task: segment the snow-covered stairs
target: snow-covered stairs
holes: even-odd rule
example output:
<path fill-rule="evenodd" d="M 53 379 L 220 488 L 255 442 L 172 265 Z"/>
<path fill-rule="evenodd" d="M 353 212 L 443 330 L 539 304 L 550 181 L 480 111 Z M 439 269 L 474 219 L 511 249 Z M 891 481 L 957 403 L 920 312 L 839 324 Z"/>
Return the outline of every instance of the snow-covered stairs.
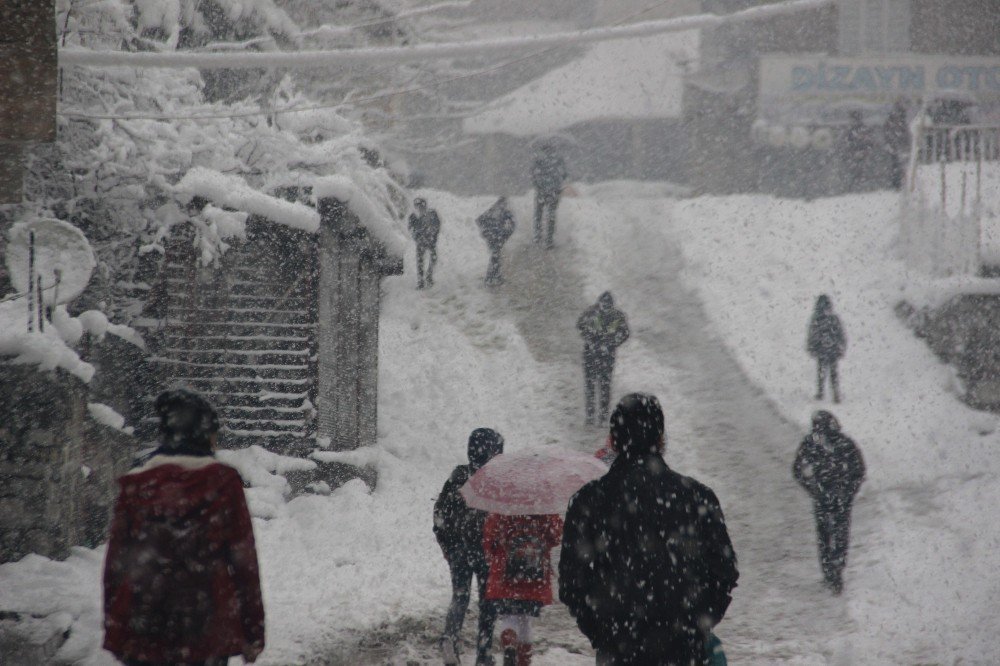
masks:
<path fill-rule="evenodd" d="M 289 256 L 273 246 L 273 238 L 250 239 L 229 249 L 220 268 L 212 270 L 199 267 L 188 250 L 168 252 L 161 284 L 167 297 L 155 322 L 157 346 L 154 361 L 165 386 L 181 384 L 203 393 L 221 411 L 225 447 L 259 444 L 271 450 L 284 451 L 313 446 L 315 435 L 316 348 L 317 314 L 315 305 L 314 254 L 293 255 L 298 261 L 280 261 Z"/>

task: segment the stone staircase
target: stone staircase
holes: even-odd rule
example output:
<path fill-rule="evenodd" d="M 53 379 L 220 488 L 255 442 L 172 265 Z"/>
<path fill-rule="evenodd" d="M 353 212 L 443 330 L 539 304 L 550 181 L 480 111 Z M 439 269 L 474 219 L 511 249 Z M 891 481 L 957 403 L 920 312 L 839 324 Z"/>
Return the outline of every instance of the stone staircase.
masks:
<path fill-rule="evenodd" d="M 153 359 L 163 386 L 183 385 L 203 393 L 219 410 L 223 421 L 222 444 L 226 449 L 258 444 L 272 451 L 290 453 L 315 447 L 317 370 L 317 331 L 315 238 L 307 234 L 260 222 L 248 225 L 248 239 L 229 248 L 217 269 L 198 266 L 189 238 L 173 238 L 168 246 L 159 284 L 160 296 L 157 316 L 141 322 L 155 341 Z"/>

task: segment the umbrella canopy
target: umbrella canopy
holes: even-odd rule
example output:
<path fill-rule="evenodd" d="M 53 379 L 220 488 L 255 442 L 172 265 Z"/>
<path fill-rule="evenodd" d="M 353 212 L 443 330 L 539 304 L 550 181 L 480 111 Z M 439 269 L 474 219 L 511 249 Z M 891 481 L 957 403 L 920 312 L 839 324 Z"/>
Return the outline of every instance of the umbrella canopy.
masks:
<path fill-rule="evenodd" d="M 604 475 L 608 468 L 593 455 L 561 448 L 552 447 L 499 455 L 495 457 L 475 473 L 460 491 L 468 506 L 493 513 L 512 515 L 564 514 L 571 496 L 585 484 Z"/>

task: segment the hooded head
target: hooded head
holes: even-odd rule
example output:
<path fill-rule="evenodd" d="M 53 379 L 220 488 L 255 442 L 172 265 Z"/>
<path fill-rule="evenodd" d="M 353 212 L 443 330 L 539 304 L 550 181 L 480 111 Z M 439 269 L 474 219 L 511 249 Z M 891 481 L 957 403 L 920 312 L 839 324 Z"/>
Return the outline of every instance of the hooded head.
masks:
<path fill-rule="evenodd" d="M 185 389 L 176 389 L 163 392 L 156 399 L 154 405 L 158 417 L 161 442 L 158 452 L 169 455 L 211 455 L 213 451 L 213 436 L 219 432 L 219 420 L 216 411 L 206 400 L 196 393 Z"/>
<path fill-rule="evenodd" d="M 494 430 L 489 428 L 478 428 L 469 435 L 467 451 L 469 462 L 473 470 L 477 470 L 483 466 L 496 455 L 503 453 L 504 441 L 502 436 Z"/>
<path fill-rule="evenodd" d="M 827 435 L 835 434 L 840 432 L 840 426 L 839 422 L 833 414 L 825 410 L 818 410 L 812 414 L 812 433 L 821 433 Z"/>
<path fill-rule="evenodd" d="M 610 418 L 610 431 L 614 449 L 627 458 L 637 458 L 653 453 L 660 453 L 665 445 L 664 415 L 658 399 L 653 395 L 641 393 L 631 393 L 620 400 Z"/>
<path fill-rule="evenodd" d="M 614 306 L 614 302 L 613 297 L 610 291 L 605 291 L 599 296 L 598 300 L 598 304 L 602 307 L 606 309 L 610 308 Z"/>
<path fill-rule="evenodd" d="M 427 205 L 426 198 L 418 197 L 413 200 L 413 205 L 416 210 L 422 212 L 426 209 Z"/>
<path fill-rule="evenodd" d="M 832 302 L 828 295 L 822 294 L 817 297 L 815 304 L 815 312 L 818 314 L 828 314 L 832 309 Z"/>

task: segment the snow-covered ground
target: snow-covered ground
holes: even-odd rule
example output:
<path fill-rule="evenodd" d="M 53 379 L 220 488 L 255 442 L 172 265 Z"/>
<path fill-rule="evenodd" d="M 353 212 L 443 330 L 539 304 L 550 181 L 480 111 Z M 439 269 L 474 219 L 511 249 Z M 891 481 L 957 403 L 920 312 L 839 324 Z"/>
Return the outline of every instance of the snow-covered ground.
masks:
<path fill-rule="evenodd" d="M 776 578 L 747 557 L 731 615 L 719 629 L 745 663 L 842 664 L 996 663 L 1000 658 L 995 642 L 1000 623 L 994 612 L 1000 531 L 989 519 L 989 508 L 1000 500 L 995 456 L 997 418 L 962 407 L 954 395 L 952 375 L 892 314 L 907 276 L 894 256 L 896 196 L 877 193 L 800 203 L 758 196 L 673 200 L 656 188 L 620 183 L 599 188 L 578 187 L 581 196 L 562 203 L 555 261 L 572 262 L 583 302 L 611 287 L 633 322 L 634 339 L 622 350 L 615 391 L 643 389 L 660 393 L 668 413 L 670 464 L 713 485 L 737 531 L 744 508 L 734 505 L 741 466 L 719 452 L 703 450 L 688 412 L 703 398 L 679 393 L 683 373 L 713 368 L 660 341 L 660 302 L 676 297 L 660 268 L 664 248 L 683 248 L 687 288 L 696 290 L 712 325 L 705 337 L 720 336 L 748 376 L 787 419 L 804 430 L 813 409 L 814 367 L 804 350 L 806 326 L 816 294 L 828 292 L 844 322 L 850 346 L 840 371 L 845 402 L 832 408 L 867 456 L 868 478 L 858 502 L 845 596 L 835 601 L 821 592 L 810 534 L 792 542 L 798 569 L 816 588 Z M 407 276 L 386 280 L 380 346 L 379 487 L 371 494 L 361 482 L 351 482 L 328 497 L 306 496 L 272 507 L 272 519 L 255 519 L 268 622 L 268 646 L 259 663 L 294 664 L 381 624 L 441 615 L 449 596 L 448 574 L 429 528 L 432 501 L 453 465 L 463 462 L 467 432 L 482 424 L 500 429 L 511 450 L 553 442 L 584 448 L 592 443 L 566 439 L 577 406 L 566 409 L 562 383 L 574 373 L 560 371 L 531 348 L 521 315 L 506 308 L 511 297 L 481 286 L 488 255 L 472 221 L 492 201 L 425 192 L 444 219 L 435 287 L 415 292 L 412 257 L 407 257 Z M 102 550 L 79 549 L 64 563 L 32 557 L 0 567 L 0 609 L 51 615 L 72 624 L 71 639 L 60 654 L 64 662 L 111 664 L 100 650 L 99 582 Z M 734 534 L 735 544 L 780 540 L 790 525 L 811 531 L 807 502 L 797 493 L 781 515 L 759 517 L 761 534 Z M 783 604 L 815 624 L 816 635 L 782 636 L 765 623 Z M 538 664 L 587 664 L 580 642 L 542 650 Z M 776 469 L 788 474 L 797 441 L 787 426 L 765 451 L 777 450 Z M 520 225 L 513 246 L 529 234 L 528 201 L 514 201 Z"/>

